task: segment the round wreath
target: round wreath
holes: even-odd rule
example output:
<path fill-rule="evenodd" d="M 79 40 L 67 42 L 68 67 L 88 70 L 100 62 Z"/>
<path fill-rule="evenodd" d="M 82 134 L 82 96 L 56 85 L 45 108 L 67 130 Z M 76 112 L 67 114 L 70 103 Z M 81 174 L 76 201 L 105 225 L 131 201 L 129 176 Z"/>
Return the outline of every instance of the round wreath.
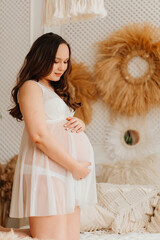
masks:
<path fill-rule="evenodd" d="M 96 86 L 103 100 L 109 105 L 111 112 L 115 114 L 119 113 L 126 116 L 132 116 L 138 113 L 138 115 L 147 113 L 153 106 L 157 106 L 160 102 L 160 33 L 158 28 L 150 24 L 139 24 L 134 23 L 134 24 L 126 26 L 122 29 L 113 33 L 105 40 L 99 43 L 99 49 L 97 57 L 97 62 L 95 68 L 96 81 Z M 131 75 L 128 70 L 128 62 L 135 57 L 139 57 L 145 61 L 147 61 L 148 66 L 148 70 L 141 76 L 136 77 Z"/>
<path fill-rule="evenodd" d="M 109 160 L 117 161 L 122 160 L 144 159 L 146 157 L 150 156 L 159 152 L 159 147 L 160 143 L 159 136 L 159 124 L 156 125 L 154 121 L 148 117 L 137 116 L 131 117 L 125 118 L 127 117 L 119 116 L 117 115 L 115 121 L 105 123 L 105 137 L 104 146 L 106 150 L 107 154 Z M 139 136 L 138 140 L 135 144 L 131 145 L 127 143 L 125 138 L 125 134 L 127 130 L 131 130 L 135 131 L 138 135 Z"/>

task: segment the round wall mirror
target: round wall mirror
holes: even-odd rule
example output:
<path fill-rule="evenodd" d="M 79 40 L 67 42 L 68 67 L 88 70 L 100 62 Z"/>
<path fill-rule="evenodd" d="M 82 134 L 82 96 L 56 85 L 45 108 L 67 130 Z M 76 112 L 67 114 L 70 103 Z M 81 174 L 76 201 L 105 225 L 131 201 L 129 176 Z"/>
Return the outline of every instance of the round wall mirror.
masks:
<path fill-rule="evenodd" d="M 124 140 L 127 145 L 136 145 L 139 141 L 139 137 L 140 139 L 139 134 L 137 131 L 133 130 L 127 130 L 124 134 Z"/>

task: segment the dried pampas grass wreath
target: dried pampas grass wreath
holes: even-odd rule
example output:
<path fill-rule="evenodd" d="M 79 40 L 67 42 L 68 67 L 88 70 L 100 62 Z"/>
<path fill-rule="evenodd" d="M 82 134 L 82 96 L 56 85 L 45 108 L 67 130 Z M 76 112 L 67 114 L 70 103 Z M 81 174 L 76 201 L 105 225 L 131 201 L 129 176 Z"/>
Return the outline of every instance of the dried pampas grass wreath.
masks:
<path fill-rule="evenodd" d="M 77 63 L 74 61 L 73 60 L 72 67 L 72 71 L 69 77 L 69 88 L 72 96 L 76 102 L 81 102 L 83 106 L 77 109 L 74 116 L 78 117 L 83 120 L 86 124 L 89 124 L 91 122 L 92 118 L 92 113 L 91 100 L 96 100 L 97 96 L 97 92 L 94 81 L 93 82 L 92 76 L 90 72 L 87 68 L 83 63 Z"/>
<path fill-rule="evenodd" d="M 160 29 L 152 24 L 146 23 L 141 24 L 133 23 L 111 34 L 108 38 L 101 42 L 99 42 L 99 46 L 97 58 L 97 62 L 95 66 L 95 79 L 97 90 L 102 98 L 109 106 L 112 114 L 120 113 L 122 115 L 129 116 L 145 114 L 153 107 L 160 104 Z M 148 67 L 146 70 L 142 69 L 143 74 L 136 76 L 136 70 L 133 75 L 129 70 L 129 64 L 137 58 L 142 60 L 141 61 L 146 63 Z M 140 63 L 137 67 L 141 67 Z"/>

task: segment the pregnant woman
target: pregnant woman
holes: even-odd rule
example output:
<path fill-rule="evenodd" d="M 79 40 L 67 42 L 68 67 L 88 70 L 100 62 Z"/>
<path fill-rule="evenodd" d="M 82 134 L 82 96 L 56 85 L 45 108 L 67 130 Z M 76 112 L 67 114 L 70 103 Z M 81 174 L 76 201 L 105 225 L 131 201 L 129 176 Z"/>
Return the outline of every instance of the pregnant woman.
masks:
<path fill-rule="evenodd" d="M 14 230 L 19 235 L 26 233 L 33 237 L 41 239 L 70 240 L 78 240 L 80 237 L 80 209 L 97 203 L 94 157 L 93 150 L 89 140 L 84 132 L 85 126 L 82 120 L 73 116 L 76 109 L 82 104 L 74 102 L 68 90 L 68 77 L 71 71 L 71 52 L 69 44 L 61 37 L 53 33 L 48 33 L 39 37 L 33 44 L 25 59 L 17 78 L 17 85 L 13 88 L 12 93 L 13 99 L 15 103 L 15 107 L 10 110 L 10 114 L 17 119 L 24 120 L 25 126 L 22 138 L 19 155 L 15 171 L 10 212 L 10 217 L 17 218 L 29 217 L 30 230 Z"/>

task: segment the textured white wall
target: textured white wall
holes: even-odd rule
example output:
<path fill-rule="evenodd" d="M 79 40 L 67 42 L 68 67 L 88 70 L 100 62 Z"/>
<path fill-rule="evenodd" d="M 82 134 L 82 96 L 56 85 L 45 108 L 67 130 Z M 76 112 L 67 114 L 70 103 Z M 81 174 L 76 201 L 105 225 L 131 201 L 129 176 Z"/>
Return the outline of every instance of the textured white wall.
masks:
<path fill-rule="evenodd" d="M 17 72 L 18 72 L 26 54 L 28 52 L 30 40 L 30 0 L 17 0 L 13 1 L 7 0 L 1 0 L 0 3 L 0 87 L 1 91 L 0 98 L 0 112 L 2 117 L 0 120 L 0 162 L 5 162 L 14 155 L 18 153 L 19 146 L 23 124 L 19 123 L 14 119 L 10 116 L 7 110 L 11 107 L 10 94 L 13 87 L 15 85 Z"/>
<path fill-rule="evenodd" d="M 30 0 L 30 45 L 32 45 L 32 44 L 39 36 L 43 34 L 43 27 L 41 27 L 41 21 L 42 5 L 42 0 Z"/>
<path fill-rule="evenodd" d="M 48 27 L 45 26 L 44 28 L 42 27 L 41 20 L 43 12 L 43 1 L 41 0 L 30 0 L 31 4 L 31 16 L 30 33 L 30 44 L 32 44 L 38 37 L 44 33 L 51 32 L 49 31 L 54 32 L 60 35 L 62 35 L 63 34 L 62 29 L 60 26 Z"/>

